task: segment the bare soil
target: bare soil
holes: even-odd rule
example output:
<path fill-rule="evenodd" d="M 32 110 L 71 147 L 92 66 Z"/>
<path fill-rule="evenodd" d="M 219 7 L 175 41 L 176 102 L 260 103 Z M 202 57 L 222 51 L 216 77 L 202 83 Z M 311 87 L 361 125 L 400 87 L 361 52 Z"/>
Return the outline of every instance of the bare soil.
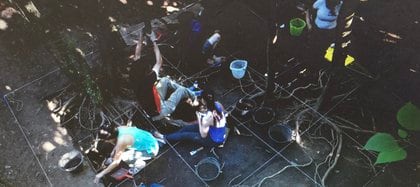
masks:
<path fill-rule="evenodd" d="M 74 142 L 68 131 L 56 123 L 46 102 L 43 97 L 67 85 L 69 80 L 59 71 L 55 61 L 42 44 L 25 43 L 17 36 L 8 32 L 0 32 L 0 94 L 7 97 L 10 107 L 4 101 L 0 108 L 0 166 L 0 186 L 95 186 L 92 181 L 95 173 L 85 161 L 82 173 L 71 174 L 60 169 L 57 164 L 62 154 L 74 149 L 78 142 Z M 420 15 L 417 11 L 420 7 L 420 2 L 411 0 L 371 1 L 362 1 L 355 13 L 365 21 L 354 19 L 351 53 L 364 68 L 363 86 L 357 94 L 358 101 L 347 100 L 333 112 L 351 119 L 365 129 L 388 132 L 396 135 L 395 113 L 407 100 L 419 103 L 420 77 L 420 66 L 418 49 L 420 48 Z M 265 42 L 266 27 L 261 26 L 269 15 L 266 4 L 250 0 L 241 2 L 211 1 L 203 3 L 213 17 L 207 21 L 207 33 L 216 28 L 223 28 L 224 35 L 222 47 L 233 53 L 240 48 L 243 56 L 256 63 L 255 68 L 265 73 Z M 420 185 L 419 134 L 413 133 L 410 139 L 415 145 L 407 145 L 408 156 L 406 160 L 386 165 L 374 174 L 366 161 L 358 152 L 358 148 L 351 139 L 346 138 L 341 159 L 328 182 L 332 186 L 362 186 L 367 183 L 371 186 L 416 186 Z M 295 57 L 305 64 L 317 63 L 314 56 L 323 50 L 320 46 L 325 43 L 324 38 L 313 31 L 305 31 L 300 39 L 285 38 L 282 61 Z M 119 3 L 111 3 L 109 12 L 115 11 L 115 17 L 122 22 L 139 22 L 138 17 L 153 17 L 163 14 L 159 8 L 149 9 L 142 3 L 130 2 L 129 6 L 124 6 Z M 312 182 L 294 169 L 289 169 L 287 174 L 280 175 L 264 184 L 268 186 L 314 186 Z M 299 149 L 288 148 L 288 153 L 299 165 L 307 161 L 306 154 L 318 160 L 324 159 L 327 146 L 319 142 L 312 142 L 311 149 L 304 149 L 305 153 L 293 152 Z M 89 29 L 94 27 L 95 19 L 84 22 L 80 20 L 93 15 L 78 15 L 73 7 L 62 7 L 54 11 L 64 10 L 56 19 L 73 26 L 77 25 Z M 273 173 L 287 164 L 282 158 L 270 160 L 269 166 L 243 183 L 250 186 L 263 177 Z M 233 147 L 225 153 L 236 158 L 238 163 L 231 161 L 227 167 L 238 168 L 239 162 L 250 160 L 242 153 L 256 150 L 243 147 L 234 147 L 234 142 L 228 145 Z M 279 15 L 279 22 L 287 24 L 289 18 L 302 16 L 300 12 L 296 10 L 294 2 L 282 2 L 282 11 Z M 191 174 L 188 168 L 174 164 L 183 162 L 173 153 L 169 153 L 168 159 L 161 160 L 159 167 L 163 171 L 168 168 L 178 168 L 187 174 Z M 266 159 L 267 155 L 263 150 L 255 151 L 255 156 L 249 164 L 262 164 L 260 158 Z M 363 145 L 369 136 L 355 133 L 349 134 Z M 394 43 L 386 42 L 391 37 L 382 31 L 394 33 L 402 37 Z M 148 170 L 146 176 L 160 175 L 158 170 Z M 286 68 L 281 62 L 274 66 L 281 72 Z M 227 173 L 224 179 L 229 180 L 237 175 Z M 180 175 L 175 181 L 179 184 L 185 184 Z M 192 186 L 198 186 L 202 183 L 190 180 Z M 229 106 L 234 100 L 226 97 Z M 254 11 L 244 13 L 240 11 L 247 9 Z M 283 31 L 282 36 L 287 36 L 287 29 Z M 51 14 L 58 13 L 53 11 L 46 11 Z M 371 116 L 376 120 L 373 124 Z M 249 173 L 241 170 L 236 172 Z M 184 67 L 185 71 L 192 71 Z M 287 80 L 291 77 L 282 77 Z M 229 83 L 220 82 L 221 85 Z M 247 139 L 243 142 L 253 141 Z"/>

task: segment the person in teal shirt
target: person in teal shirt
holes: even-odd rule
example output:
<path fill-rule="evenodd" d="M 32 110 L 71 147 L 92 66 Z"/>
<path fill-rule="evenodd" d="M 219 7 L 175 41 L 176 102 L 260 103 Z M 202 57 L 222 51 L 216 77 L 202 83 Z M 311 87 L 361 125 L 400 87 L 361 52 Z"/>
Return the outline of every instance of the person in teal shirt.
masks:
<path fill-rule="evenodd" d="M 99 135 L 100 138 L 116 142 L 116 144 L 111 155 L 112 159 L 112 163 L 107 167 L 95 176 L 94 182 L 97 184 L 102 177 L 110 172 L 114 169 L 119 165 L 121 161 L 131 164 L 138 170 L 143 169 L 146 165 L 145 160 L 151 159 L 157 155 L 159 150 L 159 145 L 157 140 L 152 134 L 147 131 L 134 127 L 125 126 L 121 126 L 117 128 L 113 128 L 106 130 L 100 130 Z"/>
<path fill-rule="evenodd" d="M 317 13 L 315 21 L 316 26 L 321 29 L 332 29 L 336 27 L 337 25 L 337 19 L 341 6 L 343 2 L 339 0 L 317 0 L 313 5 L 313 9 L 317 9 Z"/>

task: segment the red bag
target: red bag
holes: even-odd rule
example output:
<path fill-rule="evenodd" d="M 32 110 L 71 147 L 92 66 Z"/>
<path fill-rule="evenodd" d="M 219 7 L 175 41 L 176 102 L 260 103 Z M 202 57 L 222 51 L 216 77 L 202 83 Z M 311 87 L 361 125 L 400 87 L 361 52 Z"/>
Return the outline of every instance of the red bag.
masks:
<path fill-rule="evenodd" d="M 133 178 L 129 173 L 129 171 L 128 170 L 124 168 L 121 168 L 119 169 L 112 174 L 111 177 L 118 181 L 125 180 L 123 179 L 129 178 Z"/>

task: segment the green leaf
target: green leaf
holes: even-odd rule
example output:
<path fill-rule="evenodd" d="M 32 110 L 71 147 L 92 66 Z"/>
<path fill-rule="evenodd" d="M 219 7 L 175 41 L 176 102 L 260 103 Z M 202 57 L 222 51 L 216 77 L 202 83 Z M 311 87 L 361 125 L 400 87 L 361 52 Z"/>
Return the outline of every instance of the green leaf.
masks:
<path fill-rule="evenodd" d="M 408 130 L 419 131 L 420 131 L 420 109 L 414 105 L 410 102 L 406 104 L 398 111 L 397 116 L 397 120 L 399 124 Z"/>
<path fill-rule="evenodd" d="M 406 131 L 402 129 L 398 129 L 398 134 L 400 137 L 404 139 L 407 138 L 408 134 L 407 131 Z"/>
<path fill-rule="evenodd" d="M 402 148 L 397 149 L 392 151 L 386 151 L 380 152 L 377 159 L 375 163 L 376 166 L 376 164 L 387 163 L 402 160 L 406 158 L 407 154 L 407 152 Z"/>
<path fill-rule="evenodd" d="M 375 151 L 379 152 L 386 151 L 392 151 L 397 149 L 400 148 L 393 136 L 387 133 L 377 133 L 371 137 L 368 141 L 364 147 L 367 150 Z"/>

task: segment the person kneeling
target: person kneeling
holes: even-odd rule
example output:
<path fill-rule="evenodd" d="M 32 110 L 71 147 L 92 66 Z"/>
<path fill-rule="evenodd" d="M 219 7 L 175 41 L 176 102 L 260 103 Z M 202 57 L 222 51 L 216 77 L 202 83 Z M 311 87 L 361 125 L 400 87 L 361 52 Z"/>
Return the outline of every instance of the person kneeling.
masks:
<path fill-rule="evenodd" d="M 164 135 L 158 132 L 154 132 L 154 136 L 159 139 L 165 139 L 170 142 L 174 141 L 187 140 L 203 145 L 203 146 L 212 147 L 220 145 L 225 141 L 226 135 L 226 120 L 225 113 L 223 107 L 219 102 L 215 101 L 212 93 L 208 93 L 204 92 L 203 97 L 198 100 L 200 104 L 196 113 L 197 120 L 197 124 L 187 125 L 182 128 L 176 132 L 170 134 Z"/>
<path fill-rule="evenodd" d="M 101 178 L 113 170 L 118 167 L 121 161 L 128 162 L 126 163 L 132 165 L 136 168 L 137 172 L 146 166 L 145 160 L 149 160 L 157 155 L 159 150 L 159 145 L 157 139 L 150 133 L 136 127 L 120 126 L 122 127 L 107 129 L 109 130 L 100 130 L 99 135 L 100 138 L 109 140 L 110 141 L 116 141 L 115 146 L 111 154 L 112 162 L 103 170 L 95 176 L 94 182 L 98 183 Z"/>

